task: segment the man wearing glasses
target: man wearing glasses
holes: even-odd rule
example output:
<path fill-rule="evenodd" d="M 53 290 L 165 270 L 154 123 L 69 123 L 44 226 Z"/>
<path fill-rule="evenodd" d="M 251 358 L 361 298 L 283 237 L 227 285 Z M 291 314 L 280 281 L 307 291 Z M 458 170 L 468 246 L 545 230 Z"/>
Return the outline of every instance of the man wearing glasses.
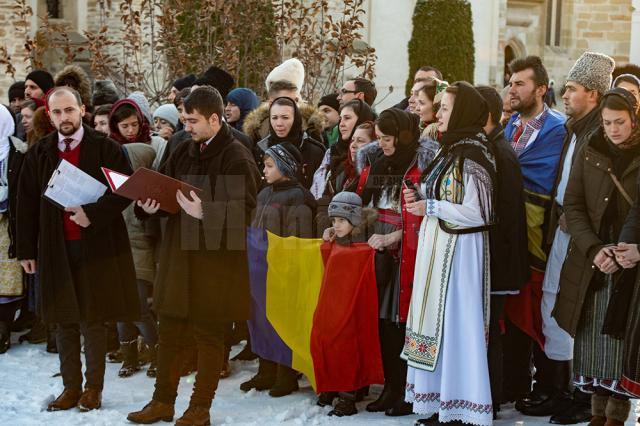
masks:
<path fill-rule="evenodd" d="M 343 86 L 339 91 L 337 98 L 341 106 L 354 99 L 360 99 L 372 107 L 377 95 L 377 91 L 374 83 L 368 79 L 362 78 L 355 78 L 345 82 Z"/>

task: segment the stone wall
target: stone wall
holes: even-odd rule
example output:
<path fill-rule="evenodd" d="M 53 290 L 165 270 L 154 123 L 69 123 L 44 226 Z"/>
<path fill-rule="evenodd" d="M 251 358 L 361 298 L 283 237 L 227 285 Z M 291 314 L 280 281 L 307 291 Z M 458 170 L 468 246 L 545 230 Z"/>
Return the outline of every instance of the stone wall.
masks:
<path fill-rule="evenodd" d="M 28 61 L 25 61 L 26 53 L 18 31 L 16 31 L 12 11 L 15 4 L 14 0 L 0 0 L 0 44 L 6 47 L 11 58 L 11 62 L 16 69 L 15 80 L 10 75 L 6 73 L 4 67 L 0 68 L 0 103 L 4 104 L 8 104 L 7 92 L 10 85 L 16 80 L 20 80 L 24 78 L 28 72 Z"/>

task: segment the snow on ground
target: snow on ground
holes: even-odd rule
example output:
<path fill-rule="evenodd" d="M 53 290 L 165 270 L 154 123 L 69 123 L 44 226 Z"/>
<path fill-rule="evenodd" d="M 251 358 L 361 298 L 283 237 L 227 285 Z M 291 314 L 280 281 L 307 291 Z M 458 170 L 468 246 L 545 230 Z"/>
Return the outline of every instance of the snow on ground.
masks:
<path fill-rule="evenodd" d="M 117 377 L 118 364 L 107 364 L 102 409 L 82 414 L 75 409 L 64 412 L 50 413 L 46 411 L 47 403 L 62 391 L 62 383 L 59 377 L 52 377 L 58 370 L 58 356 L 45 353 L 44 345 L 31 345 L 26 343 L 22 345 L 15 344 L 6 354 L 0 356 L 0 426 L 34 426 L 38 425 L 57 426 L 95 426 L 128 425 L 126 418 L 128 412 L 141 409 L 152 397 L 154 380 L 147 377 L 143 371 L 129 378 L 123 379 Z M 269 397 L 267 392 L 252 391 L 246 394 L 239 390 L 239 384 L 252 376 L 257 371 L 257 362 L 232 363 L 234 368 L 232 376 L 221 381 L 211 412 L 213 425 L 244 425 L 248 426 L 289 425 L 341 425 L 368 426 L 373 424 L 389 426 L 402 425 L 412 425 L 417 416 L 390 418 L 378 413 L 367 413 L 363 407 L 376 396 L 371 395 L 359 405 L 360 414 L 344 418 L 327 417 L 328 408 L 321 408 L 315 405 L 315 396 L 308 383 L 301 381 L 301 390 L 293 395 L 278 399 Z M 496 425 L 513 425 L 520 421 L 525 426 L 547 425 L 548 419 L 521 416 L 511 405 L 504 408 Z M 187 408 L 194 375 L 182 378 L 176 408 L 176 419 Z M 636 406 L 636 415 L 626 423 L 632 426 L 640 412 Z M 376 387 L 373 392 L 378 393 L 380 388 Z M 18 339 L 14 333 L 13 340 Z"/>

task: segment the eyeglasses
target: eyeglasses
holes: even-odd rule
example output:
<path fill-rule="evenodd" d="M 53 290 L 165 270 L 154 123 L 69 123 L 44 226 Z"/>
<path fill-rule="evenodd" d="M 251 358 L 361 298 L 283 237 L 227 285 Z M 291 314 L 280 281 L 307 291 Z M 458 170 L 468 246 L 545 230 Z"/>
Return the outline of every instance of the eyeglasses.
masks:
<path fill-rule="evenodd" d="M 349 90 L 342 88 L 341 87 L 340 92 L 342 95 L 350 93 L 359 93 L 358 91 L 354 90 Z"/>

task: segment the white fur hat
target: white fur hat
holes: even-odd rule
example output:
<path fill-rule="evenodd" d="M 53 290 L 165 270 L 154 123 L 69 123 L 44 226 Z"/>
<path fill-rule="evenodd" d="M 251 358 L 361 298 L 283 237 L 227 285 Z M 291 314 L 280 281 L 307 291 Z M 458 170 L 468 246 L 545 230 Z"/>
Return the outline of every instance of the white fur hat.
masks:
<path fill-rule="evenodd" d="M 274 68 L 267 77 L 265 82 L 267 91 L 268 91 L 272 82 L 279 81 L 287 81 L 293 83 L 300 91 L 304 83 L 305 71 L 304 66 L 301 61 L 296 58 L 291 58 Z"/>

